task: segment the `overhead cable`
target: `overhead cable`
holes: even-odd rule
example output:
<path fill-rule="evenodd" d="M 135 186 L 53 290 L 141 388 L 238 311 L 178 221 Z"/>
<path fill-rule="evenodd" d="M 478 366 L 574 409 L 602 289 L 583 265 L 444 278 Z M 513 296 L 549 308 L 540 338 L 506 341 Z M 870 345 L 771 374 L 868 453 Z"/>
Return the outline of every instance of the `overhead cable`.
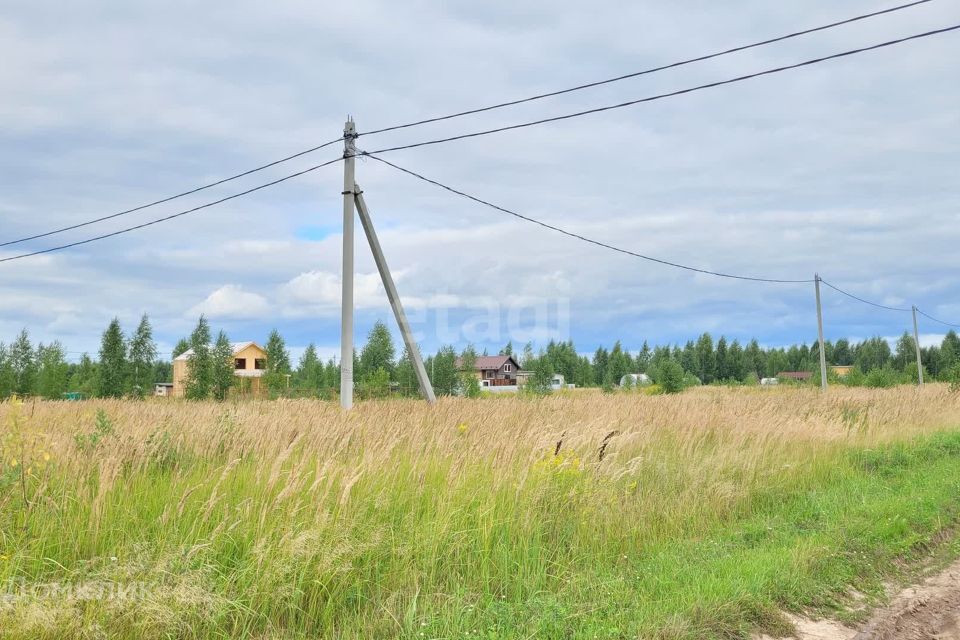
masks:
<path fill-rule="evenodd" d="M 691 266 L 642 254 L 593 239 L 503 207 L 444 184 L 369 153 L 363 152 L 359 156 L 373 159 L 420 180 L 503 213 L 596 246 L 648 261 L 703 274 L 733 279 L 770 283 L 811 283 L 814 279 L 786 279 L 746 276 L 710 270 Z"/>
<path fill-rule="evenodd" d="M 343 160 L 343 158 L 336 158 L 329 161 L 232 195 L 183 211 L 113 232 L 58 246 L 7 257 L 0 258 L 0 263 L 16 260 L 49 253 L 86 244 L 120 235 L 167 221 L 241 197 L 278 184 Z"/>
<path fill-rule="evenodd" d="M 403 129 L 490 111 L 566 94 L 672 69 L 775 43 L 902 10 L 929 2 L 932 0 L 918 0 L 918 1 L 860 15 L 819 26 L 798 31 L 752 43 L 738 46 L 720 51 L 609 78 L 536 95 L 449 114 L 363 132 L 361 135 L 371 135 Z"/>
<path fill-rule="evenodd" d="M 820 281 L 821 282 L 828 287 L 846 296 L 862 303 L 886 310 L 897 312 L 911 312 L 912 308 L 904 308 L 885 305 L 862 298 L 840 288 L 821 278 Z"/>
<path fill-rule="evenodd" d="M 360 135 L 370 135 L 408 128 L 494 110 L 596 87 L 691 64 L 767 45 L 883 15 L 888 14 L 931 2 L 933 0 L 919 0 L 868 13 L 740 46 L 602 80 L 537 95 L 444 115 L 367 131 Z M 126 210 L 49 231 L 7 241 L 0 242 L 0 247 L 9 246 L 57 234 L 123 216 L 224 184 L 319 150 L 339 142 L 343 138 L 338 138 L 243 172 Z"/>
<path fill-rule="evenodd" d="M 342 137 L 249 170 L 170 196 L 142 205 L 122 211 L 49 231 L 25 237 L 0 243 L 0 247 L 10 246 L 28 241 L 42 238 L 91 225 L 100 222 L 120 217 L 180 198 L 203 191 L 252 174 L 313 152 L 342 141 Z"/>
<path fill-rule="evenodd" d="M 953 26 L 921 33 L 868 46 L 807 60 L 802 62 L 778 67 L 692 87 L 619 103 L 522 123 L 430 140 L 378 149 L 368 152 L 378 154 L 433 145 L 477 137 L 581 117 L 589 115 L 656 101 L 707 89 L 723 86 L 837 59 L 883 48 L 960 29 L 960 23 Z"/>

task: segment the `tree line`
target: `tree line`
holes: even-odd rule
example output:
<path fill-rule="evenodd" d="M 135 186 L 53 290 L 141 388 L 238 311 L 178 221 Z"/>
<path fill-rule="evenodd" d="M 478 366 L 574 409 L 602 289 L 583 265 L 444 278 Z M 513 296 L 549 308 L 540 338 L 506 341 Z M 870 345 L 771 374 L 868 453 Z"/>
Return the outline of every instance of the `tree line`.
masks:
<path fill-rule="evenodd" d="M 552 341 L 536 352 L 530 342 L 518 351 L 511 342 L 497 352 L 514 357 L 522 368 L 532 372 L 531 389 L 547 391 L 554 373 L 579 387 L 613 388 L 628 373 L 644 373 L 671 387 L 694 384 L 750 384 L 785 371 L 809 371 L 819 380 L 819 350 L 817 341 L 783 348 L 763 348 L 756 339 L 745 343 L 706 333 L 683 344 L 651 346 L 646 342 L 633 354 L 616 341 L 610 349 L 600 346 L 591 357 L 580 354 L 572 341 Z M 152 392 L 153 383 L 172 381 L 172 361 L 159 358 L 149 318 L 146 314 L 128 337 L 117 318 L 113 319 L 103 333 L 97 359 L 84 353 L 77 363 L 67 362 L 65 348 L 58 342 L 33 346 L 26 328 L 9 344 L 0 343 L 0 399 L 15 395 L 56 399 L 71 391 L 88 397 L 141 398 Z M 845 339 L 824 342 L 827 363 L 854 367 L 844 383 L 881 386 L 918 379 L 913 336 L 904 333 L 892 348 L 881 336 L 854 343 Z M 333 359 L 322 361 L 314 344 L 309 344 L 294 367 L 283 337 L 274 329 L 266 340 L 267 364 L 261 382 L 271 396 L 335 397 L 339 391 L 340 367 Z M 179 340 L 172 354 L 173 359 L 192 348 L 194 354 L 187 362 L 186 397 L 193 399 L 224 399 L 245 380 L 234 376 L 233 348 L 224 330 L 214 340 L 208 320 L 202 315 L 190 336 Z M 372 398 L 393 395 L 417 395 L 419 391 L 412 363 L 405 347 L 398 357 L 390 330 L 383 322 L 374 324 L 364 345 L 355 351 L 353 362 L 357 396 Z M 426 370 L 438 395 L 477 395 L 480 391 L 472 365 L 480 354 L 470 345 L 460 351 L 447 344 L 425 358 Z M 960 338 L 952 329 L 938 345 L 921 348 L 926 380 L 960 379 Z"/>

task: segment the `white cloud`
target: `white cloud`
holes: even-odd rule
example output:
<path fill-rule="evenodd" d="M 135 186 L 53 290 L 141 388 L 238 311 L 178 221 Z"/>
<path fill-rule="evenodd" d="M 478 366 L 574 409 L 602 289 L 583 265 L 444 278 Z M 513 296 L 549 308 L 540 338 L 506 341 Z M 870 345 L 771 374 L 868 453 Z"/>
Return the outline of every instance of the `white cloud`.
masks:
<path fill-rule="evenodd" d="M 342 289 L 340 274 L 321 271 L 309 271 L 296 276 L 280 287 L 278 293 L 278 299 L 285 315 L 293 317 L 315 314 L 339 314 Z M 356 273 L 354 277 L 354 304 L 357 309 L 379 308 L 387 305 L 387 297 L 381 283 L 379 273 Z"/>
<path fill-rule="evenodd" d="M 547 12 L 539 1 L 420 3 L 417 10 L 383 0 L 356 0 L 347 9 L 286 0 L 263 5 L 247 1 L 227 13 L 213 4 L 194 7 L 189 25 L 143 6 L 100 0 L 78 6 L 41 0 L 9 7 L 0 20 L 0 81 L 5 88 L 0 148 L 0 242 L 119 211 L 273 160 L 338 136 L 346 113 L 356 114 L 361 131 L 606 77 L 827 22 L 871 8 L 866 0 L 777 5 L 751 0 L 732 13 L 721 3 L 560 2 Z M 403 166 L 536 218 L 632 251 L 701 267 L 752 275 L 811 278 L 815 271 L 848 291 L 894 307 L 914 304 L 947 321 L 960 321 L 956 223 L 955 167 L 960 163 L 960 88 L 951 82 L 960 39 L 944 35 L 793 72 L 599 115 L 390 155 Z M 159 338 L 174 343 L 201 311 L 224 321 L 232 335 L 263 336 L 276 325 L 293 344 L 336 344 L 340 301 L 340 168 L 329 167 L 262 191 L 130 234 L 38 258 L 0 264 L 0 341 L 26 324 L 42 340 L 61 338 L 72 348 L 88 348 L 115 314 L 128 326 L 149 311 Z M 570 301 L 570 333 L 585 352 L 621 337 L 626 345 L 683 341 L 706 329 L 780 344 L 813 339 L 812 286 L 759 285 L 688 274 L 579 242 L 448 194 L 369 160 L 356 169 L 408 312 L 530 305 L 541 299 Z M 636 98 L 942 26 L 952 8 L 932 3 L 914 9 L 688 67 L 450 122 L 360 139 L 367 150 L 523 121 Z M 0 249 L 0 257 L 82 238 L 212 201 L 338 156 L 335 146 L 234 182 L 94 227 Z M 909 321 L 824 291 L 826 335 L 897 335 Z M 359 326 L 390 315 L 386 298 L 358 225 L 356 293 Z M 319 242 L 301 242 L 295 231 L 316 224 L 334 230 Z M 350 93 L 331 90 L 349 80 Z"/>
<path fill-rule="evenodd" d="M 265 297 L 255 293 L 244 291 L 240 285 L 225 285 L 214 291 L 202 302 L 190 308 L 186 315 L 191 318 L 203 314 L 212 319 L 248 319 L 252 318 L 268 320 L 271 314 L 271 306 Z"/>

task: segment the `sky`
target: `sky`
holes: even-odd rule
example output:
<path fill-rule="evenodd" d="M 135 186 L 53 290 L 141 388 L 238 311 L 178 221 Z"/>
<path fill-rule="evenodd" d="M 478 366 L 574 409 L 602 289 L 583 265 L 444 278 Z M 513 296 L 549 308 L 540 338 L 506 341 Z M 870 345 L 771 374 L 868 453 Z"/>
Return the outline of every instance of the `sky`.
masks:
<path fill-rule="evenodd" d="M 894 1 L 718 2 L 423 1 L 125 2 L 109 0 L 0 2 L 0 243 L 129 209 L 337 139 L 349 114 L 361 132 L 541 93 L 664 64 L 889 7 Z M 705 269 L 782 279 L 822 278 L 882 305 L 917 306 L 937 318 L 960 324 L 960 225 L 960 88 L 955 62 L 960 56 L 960 31 L 754 80 L 561 122 L 385 154 L 385 159 L 498 205 L 617 247 Z M 736 281 L 680 270 L 599 248 L 497 212 L 367 159 L 355 169 L 418 341 L 428 352 L 445 343 L 495 351 L 504 344 L 572 339 L 581 353 L 603 344 L 682 343 L 705 331 L 773 346 L 815 340 L 814 285 Z M 58 252 L 0 263 L 0 341 L 10 341 L 25 326 L 35 341 L 61 340 L 73 358 L 97 350 L 101 333 L 113 316 L 130 332 L 143 313 L 149 313 L 162 354 L 190 332 L 201 313 L 236 341 L 262 341 L 276 327 L 296 355 L 311 341 L 324 356 L 339 352 L 342 164 L 337 163 L 268 189 L 134 232 Z M 360 149 L 370 151 L 533 120 L 650 96 L 960 23 L 956 2 L 936 0 L 904 11 L 689 66 L 492 112 L 357 139 Z M 340 143 L 210 190 L 80 229 L 0 249 L 0 258 L 85 239 L 182 211 L 341 156 Z M 827 339 L 896 336 L 912 326 L 910 314 L 879 310 L 823 289 L 824 328 Z M 356 241 L 356 342 L 380 319 L 397 328 L 359 224 Z M 921 342 L 936 343 L 947 328 L 921 317 Z"/>

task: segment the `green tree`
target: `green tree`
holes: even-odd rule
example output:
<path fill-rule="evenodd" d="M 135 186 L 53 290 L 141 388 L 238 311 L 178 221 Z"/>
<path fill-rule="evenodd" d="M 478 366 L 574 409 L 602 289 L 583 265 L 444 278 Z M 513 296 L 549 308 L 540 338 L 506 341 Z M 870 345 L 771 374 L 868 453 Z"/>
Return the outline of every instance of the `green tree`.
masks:
<path fill-rule="evenodd" d="M 764 377 L 765 371 L 765 365 L 766 359 L 764 353 L 756 339 L 752 339 L 744 351 L 744 370 L 746 375 L 753 374 L 758 378 Z"/>
<path fill-rule="evenodd" d="M 395 350 L 391 334 L 385 323 L 378 320 L 369 332 L 367 340 L 360 354 L 360 378 L 376 372 L 381 368 L 389 373 L 393 373 L 394 367 Z"/>
<path fill-rule="evenodd" d="M 127 344 L 118 319 L 114 318 L 102 336 L 99 358 L 98 396 L 118 398 L 123 397 L 127 389 L 128 371 Z"/>
<path fill-rule="evenodd" d="M 211 359 L 211 391 L 215 400 L 222 401 L 226 399 L 234 382 L 235 360 L 232 346 L 225 332 L 221 330 L 210 355 Z"/>
<path fill-rule="evenodd" d="M 472 398 L 479 397 L 481 392 L 479 380 L 476 375 L 476 369 L 477 353 L 472 345 L 468 345 L 462 353 L 460 358 L 459 387 L 460 391 L 465 397 Z"/>
<path fill-rule="evenodd" d="M 849 340 L 845 339 L 838 339 L 834 345 L 832 352 L 832 358 L 830 362 L 836 365 L 851 365 L 853 362 L 853 355 L 851 351 Z"/>
<path fill-rule="evenodd" d="M 708 384 L 715 379 L 716 369 L 716 362 L 712 338 L 709 333 L 705 333 L 700 336 L 695 345 L 700 367 L 699 371 L 693 371 L 691 372 L 699 378 L 703 384 Z"/>
<path fill-rule="evenodd" d="M 434 357 L 431 366 L 428 370 L 436 395 L 455 395 L 459 380 L 459 374 L 456 363 L 456 353 L 452 346 L 443 346 Z"/>
<path fill-rule="evenodd" d="M 727 359 L 728 375 L 731 379 L 742 382 L 745 381 L 746 373 L 746 369 L 744 365 L 744 349 L 736 338 L 730 345 Z"/>
<path fill-rule="evenodd" d="M 154 363 L 152 378 L 152 382 L 156 383 L 165 382 L 172 382 L 172 364 L 170 361 L 162 360 L 156 360 Z"/>
<path fill-rule="evenodd" d="M 90 397 L 96 395 L 99 387 L 98 376 L 98 369 L 97 365 L 90 357 L 87 353 L 83 353 L 69 380 L 69 390 L 82 393 Z"/>
<path fill-rule="evenodd" d="M 612 381 L 612 376 L 607 376 L 608 368 L 609 355 L 605 348 L 601 346 L 595 352 L 592 364 L 595 378 L 595 384 L 602 387 L 609 377 Z"/>
<path fill-rule="evenodd" d="M 904 332 L 897 341 L 893 361 L 894 368 L 898 371 L 903 372 L 908 363 L 915 362 L 916 356 L 915 344 L 912 336 L 908 332 Z M 914 367 L 914 373 L 916 373 L 916 367 Z"/>
<path fill-rule="evenodd" d="M 284 340 L 277 330 L 273 329 L 269 335 L 265 349 L 267 356 L 267 366 L 263 381 L 269 389 L 276 393 L 282 393 L 288 386 L 288 376 L 291 372 L 290 359 Z"/>
<path fill-rule="evenodd" d="M 328 389 L 329 390 L 339 391 L 340 385 L 340 368 L 332 358 L 330 358 L 324 368 L 324 379 Z"/>
<path fill-rule="evenodd" d="M 631 372 L 630 369 L 632 364 L 629 356 L 623 349 L 619 340 L 615 342 L 609 354 L 609 358 L 608 362 L 609 372 L 614 384 L 618 384 L 624 375 Z"/>
<path fill-rule="evenodd" d="M 528 341 L 524 346 L 521 358 L 520 364 L 521 368 L 525 369 L 529 369 L 535 357 L 532 343 Z"/>
<path fill-rule="evenodd" d="M 694 341 L 690 340 L 686 342 L 686 343 L 681 353 L 680 364 L 684 370 L 692 372 L 699 372 L 701 369 L 700 364 L 699 353 L 696 348 Z"/>
<path fill-rule="evenodd" d="M 542 353 L 536 359 L 531 367 L 532 373 L 526 386 L 526 390 L 531 393 L 538 395 L 549 395 L 552 391 L 552 380 L 554 373 L 550 360 Z"/>
<path fill-rule="evenodd" d="M 322 361 L 318 357 L 315 345 L 311 342 L 304 351 L 299 361 L 296 373 L 296 384 L 297 388 L 308 392 L 312 395 L 317 394 L 324 385 L 324 369 Z"/>
<path fill-rule="evenodd" d="M 27 330 L 23 329 L 9 348 L 8 355 L 13 376 L 13 392 L 20 396 L 28 396 L 35 393 L 37 368 L 34 350 L 30 341 Z"/>
<path fill-rule="evenodd" d="M 185 387 L 185 397 L 192 400 L 203 400 L 209 397 L 213 385 L 212 358 L 210 343 L 211 337 L 209 324 L 205 316 L 201 315 L 195 328 L 190 336 L 190 347 L 192 352 L 187 361 Z"/>
<path fill-rule="evenodd" d="M 586 387 L 595 386 L 595 378 L 593 368 L 589 358 L 585 356 L 579 356 L 576 371 L 572 382 L 578 387 Z"/>
<path fill-rule="evenodd" d="M 647 341 L 645 339 L 641 348 L 635 359 L 636 369 L 636 373 L 646 373 L 650 365 L 652 356 L 652 352 Z"/>
<path fill-rule="evenodd" d="M 419 388 L 414 367 L 408 350 L 405 346 L 403 352 L 397 364 L 395 374 L 399 388 L 399 392 L 403 395 L 409 397 L 414 397 L 419 393 Z"/>
<path fill-rule="evenodd" d="M 66 361 L 64 347 L 58 342 L 54 342 L 49 345 L 39 345 L 37 351 L 38 372 L 37 381 L 37 393 L 46 399 L 60 399 L 67 390 L 68 382 L 68 365 Z"/>
<path fill-rule="evenodd" d="M 685 385 L 684 379 L 685 373 L 681 365 L 673 360 L 663 360 L 659 365 L 654 373 L 654 380 L 664 393 L 678 393 L 684 389 Z"/>
<path fill-rule="evenodd" d="M 185 338 L 181 338 L 176 344 L 173 350 L 172 355 L 172 359 L 175 359 L 190 349 L 190 344 L 189 340 Z"/>
<path fill-rule="evenodd" d="M 8 349 L 3 343 L 0 343 L 0 400 L 7 398 L 14 392 L 16 381 Z"/>
<path fill-rule="evenodd" d="M 854 363 L 865 373 L 869 374 L 872 370 L 882 368 L 886 365 L 888 365 L 891 358 L 891 350 L 888 342 L 882 338 L 877 336 L 866 340 L 855 347 Z"/>
<path fill-rule="evenodd" d="M 728 348 L 728 344 L 725 336 L 721 336 L 717 342 L 715 353 L 715 372 L 716 380 L 721 381 L 726 381 L 731 377 L 730 372 L 730 368 Z"/>
<path fill-rule="evenodd" d="M 945 336 L 941 344 L 939 359 L 939 370 L 945 373 L 952 372 L 955 366 L 960 365 L 960 337 L 952 328 Z"/>
<path fill-rule="evenodd" d="M 130 341 L 129 350 L 130 391 L 132 396 L 140 398 L 144 397 L 154 381 L 154 364 L 157 357 L 157 350 L 148 316 L 144 313 L 133 336 Z"/>
<path fill-rule="evenodd" d="M 366 373 L 363 379 L 361 389 L 363 397 L 375 399 L 389 397 L 391 380 L 389 372 L 385 368 L 381 367 L 374 371 Z"/>

